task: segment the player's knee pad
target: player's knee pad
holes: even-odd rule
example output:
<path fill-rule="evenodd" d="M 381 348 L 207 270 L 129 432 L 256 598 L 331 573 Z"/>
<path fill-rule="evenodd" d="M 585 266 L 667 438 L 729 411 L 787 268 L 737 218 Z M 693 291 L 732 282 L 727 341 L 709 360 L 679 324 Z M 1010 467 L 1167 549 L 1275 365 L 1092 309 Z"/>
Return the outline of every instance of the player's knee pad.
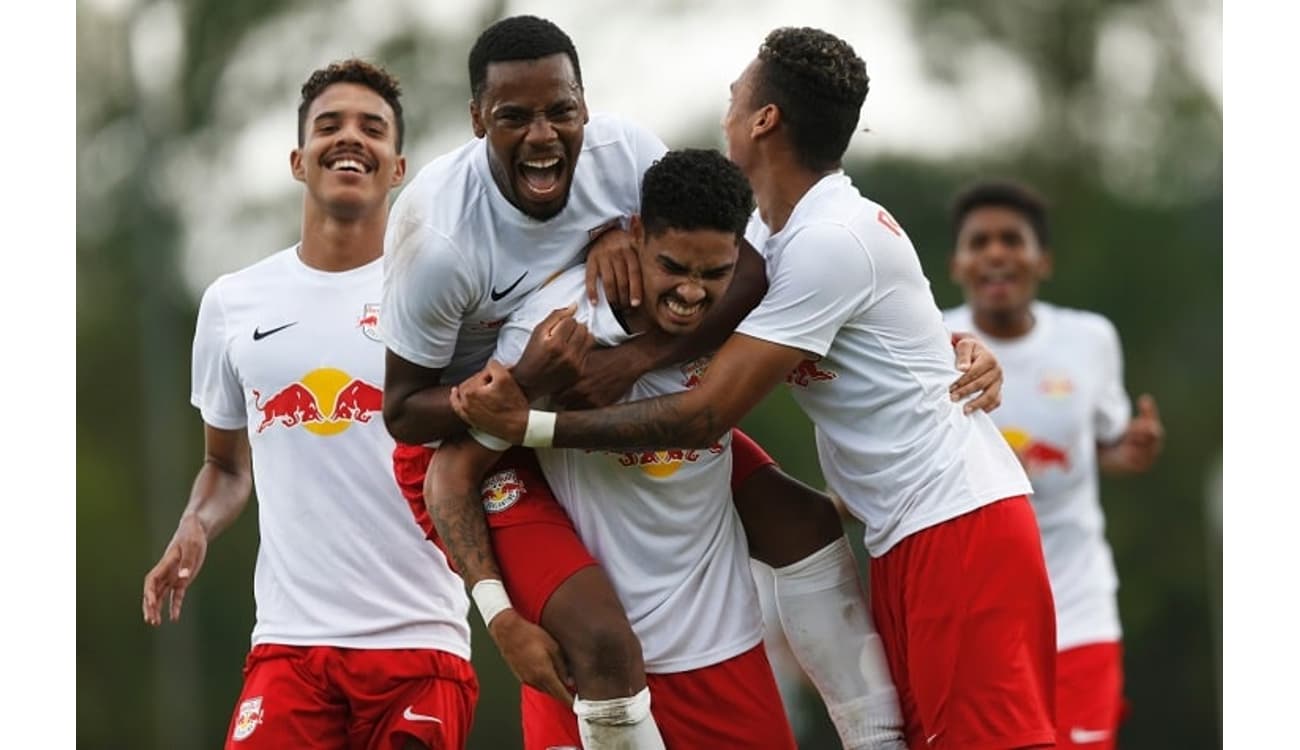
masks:
<path fill-rule="evenodd" d="M 574 702 L 573 709 L 579 720 L 596 724 L 614 726 L 637 724 L 650 715 L 650 694 L 647 686 L 635 694 L 627 697 L 599 700 L 586 700 L 578 697 Z"/>

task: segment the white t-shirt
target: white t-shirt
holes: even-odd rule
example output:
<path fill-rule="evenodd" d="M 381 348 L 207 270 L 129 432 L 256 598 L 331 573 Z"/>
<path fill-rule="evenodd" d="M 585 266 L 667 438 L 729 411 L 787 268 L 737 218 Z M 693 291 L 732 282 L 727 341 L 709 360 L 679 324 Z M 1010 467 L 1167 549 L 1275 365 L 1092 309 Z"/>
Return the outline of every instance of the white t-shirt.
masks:
<path fill-rule="evenodd" d="M 536 455 L 554 493 L 571 518 L 582 540 L 607 573 L 641 642 L 647 673 L 674 673 L 716 664 L 753 648 L 762 639 L 762 619 L 749 562 L 747 542 L 731 496 L 732 457 L 729 431 L 716 445 L 706 449 L 612 451 L 569 449 L 538 449 Z M 603 298 L 594 310 L 585 296 L 583 267 L 571 269 L 534 294 L 504 325 L 495 357 L 510 366 L 521 356 L 534 327 L 552 311 L 578 301 L 576 319 L 588 325 L 599 344 L 613 346 L 629 338 Z M 689 366 L 660 369 L 642 376 L 624 400 L 639 400 L 683 391 L 693 372 Z"/>
<path fill-rule="evenodd" d="M 532 290 L 581 261 L 587 245 L 602 229 L 640 211 L 640 179 L 648 167 L 666 152 L 666 146 L 649 131 L 612 115 L 591 115 L 567 204 L 557 216 L 542 222 L 525 215 L 506 200 L 490 174 L 486 141 L 476 139 L 426 165 L 395 202 L 388 222 L 382 330 L 387 347 L 406 360 L 430 369 L 444 368 L 443 383 L 457 383 L 480 369 L 491 355 L 501 326 Z"/>
<path fill-rule="evenodd" d="M 1034 488 L 1033 498 L 1057 610 L 1058 649 L 1120 639 L 1121 632 L 1115 593 L 1119 585 L 1111 550 L 1105 539 L 1103 513 L 1099 498 L 1097 443 L 1112 443 L 1122 436 L 1130 419 L 1131 404 L 1123 385 L 1121 346 L 1113 324 L 1098 314 L 1036 302 L 1032 306 L 1035 325 L 1028 334 L 1012 340 L 980 336 L 1000 362 L 1004 375 L 1002 405 L 991 416 L 1011 445 L 1019 450 Z M 945 319 L 952 330 L 975 331 L 970 308 L 963 306 L 945 312 Z"/>
<path fill-rule="evenodd" d="M 253 580 L 257 614 L 252 644 L 322 645 L 355 648 L 434 648 L 469 658 L 468 602 L 462 582 L 436 547 L 425 540 L 391 474 L 392 439 L 386 431 L 381 411 L 385 351 L 377 333 L 382 276 L 381 260 L 341 273 L 322 272 L 302 264 L 294 247 L 214 281 L 202 298 L 194 341 L 192 399 L 206 423 L 222 430 L 248 429 L 258 505 L 260 543 Z"/>
<path fill-rule="evenodd" d="M 800 199 L 783 230 L 772 236 L 755 212 L 745 236 L 766 258 L 769 290 L 759 305 L 737 328 L 737 333 L 802 350 L 810 356 L 787 378 L 795 399 L 814 423 L 820 464 L 827 482 L 865 526 L 865 545 L 872 556 L 881 556 L 904 537 L 1003 498 L 1028 493 L 1031 487 L 1016 459 L 985 412 L 963 415 L 961 406 L 950 401 L 947 389 L 958 376 L 952 344 L 911 242 L 884 208 L 862 196 L 841 171 L 825 176 Z"/>

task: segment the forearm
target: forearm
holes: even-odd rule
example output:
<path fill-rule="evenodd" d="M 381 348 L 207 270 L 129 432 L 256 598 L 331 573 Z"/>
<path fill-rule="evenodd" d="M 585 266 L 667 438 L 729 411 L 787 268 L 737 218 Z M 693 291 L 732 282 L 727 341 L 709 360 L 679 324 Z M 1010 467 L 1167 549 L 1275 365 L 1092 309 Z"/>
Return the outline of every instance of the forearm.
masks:
<path fill-rule="evenodd" d="M 212 457 L 208 457 L 196 476 L 188 503 L 182 516 L 182 523 L 186 517 L 191 517 L 198 521 L 209 542 L 234 523 L 246 506 L 251 493 L 252 484 L 250 475 L 236 468 L 224 466 Z"/>
<path fill-rule="evenodd" d="M 482 477 L 500 456 L 470 439 L 463 438 L 454 442 L 445 444 L 436 453 L 426 478 L 425 500 L 428 511 L 443 545 L 456 569 L 469 587 L 486 578 L 501 579 L 501 574 L 493 553 L 481 496 Z"/>
<path fill-rule="evenodd" d="M 573 448 L 620 448 L 709 447 L 740 417 L 728 414 L 697 395 L 702 392 L 697 390 L 591 410 L 562 412 L 557 415 L 554 437 L 554 447 Z"/>
<path fill-rule="evenodd" d="M 734 277 L 725 295 L 709 312 L 696 330 L 684 336 L 658 335 L 652 338 L 647 336 L 637 344 L 650 363 L 646 371 L 688 361 L 715 351 L 725 342 L 742 320 L 760 303 L 768 288 L 764 260 L 748 243 L 742 242 Z"/>
<path fill-rule="evenodd" d="M 384 417 L 388 432 L 399 442 L 418 445 L 449 438 L 463 433 L 467 427 L 451 408 L 449 398 L 451 386 L 439 385 L 421 389 L 401 397 L 390 400 L 385 398 Z"/>

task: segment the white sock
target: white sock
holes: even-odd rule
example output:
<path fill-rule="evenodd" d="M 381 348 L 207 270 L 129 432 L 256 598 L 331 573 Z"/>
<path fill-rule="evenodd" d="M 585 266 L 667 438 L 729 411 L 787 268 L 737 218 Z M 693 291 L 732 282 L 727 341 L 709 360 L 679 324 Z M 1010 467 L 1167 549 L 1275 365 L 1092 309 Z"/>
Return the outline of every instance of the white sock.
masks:
<path fill-rule="evenodd" d="M 847 538 L 842 537 L 830 545 L 789 566 L 774 569 L 777 607 L 785 634 L 798 661 L 819 692 L 846 750 L 905 748 L 898 697 L 892 681 L 882 643 L 872 621 L 868 603 Z"/>
<path fill-rule="evenodd" d="M 647 686 L 636 694 L 628 697 L 603 700 L 586 700 L 579 698 L 574 701 L 573 708 L 578 718 L 579 732 L 585 750 L 665 750 L 665 745 L 650 710 L 650 694 Z"/>

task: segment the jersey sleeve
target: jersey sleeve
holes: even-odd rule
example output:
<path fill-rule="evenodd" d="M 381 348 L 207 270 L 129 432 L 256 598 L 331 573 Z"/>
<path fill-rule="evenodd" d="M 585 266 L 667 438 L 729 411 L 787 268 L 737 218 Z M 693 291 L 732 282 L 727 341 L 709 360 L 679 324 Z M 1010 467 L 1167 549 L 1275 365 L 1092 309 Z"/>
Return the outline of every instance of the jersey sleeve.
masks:
<path fill-rule="evenodd" d="M 814 225 L 805 228 L 789 241 L 776 264 L 768 263 L 769 288 L 761 302 L 737 327 L 736 332 L 774 343 L 798 349 L 818 357 L 826 354 L 839 330 L 870 296 L 874 275 L 869 256 L 857 238 L 845 228 L 837 225 Z"/>
<path fill-rule="evenodd" d="M 407 219 L 395 218 L 390 224 L 385 241 L 385 266 L 380 321 L 380 333 L 388 349 L 409 362 L 431 369 L 445 368 L 451 361 L 462 321 L 476 297 L 471 264 L 448 238 L 427 225 Z"/>
<path fill-rule="evenodd" d="M 247 427 L 247 412 L 243 387 L 231 362 L 225 312 L 222 306 L 219 279 L 205 291 L 200 304 L 192 350 L 192 376 L 191 403 L 199 409 L 205 423 L 220 429 L 232 430 Z"/>
<path fill-rule="evenodd" d="M 1117 331 L 1108 320 L 1099 317 L 1100 347 L 1099 365 L 1101 369 L 1094 421 L 1094 427 L 1097 440 L 1102 443 L 1112 443 L 1122 436 L 1131 418 L 1131 404 L 1123 382 L 1123 364 L 1121 344 Z"/>

